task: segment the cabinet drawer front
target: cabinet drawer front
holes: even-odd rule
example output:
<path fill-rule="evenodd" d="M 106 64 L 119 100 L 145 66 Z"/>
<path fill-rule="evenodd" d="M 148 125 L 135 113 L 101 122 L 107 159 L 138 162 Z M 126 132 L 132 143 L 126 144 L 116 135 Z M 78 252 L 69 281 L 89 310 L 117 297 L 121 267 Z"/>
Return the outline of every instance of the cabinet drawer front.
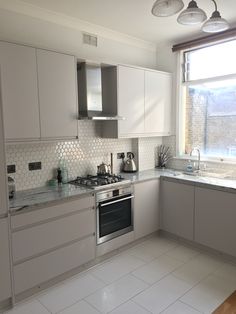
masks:
<path fill-rule="evenodd" d="M 95 206 L 95 201 L 94 197 L 90 196 L 88 197 L 83 197 L 79 199 L 76 200 L 58 204 L 50 207 L 43 208 L 26 213 L 21 214 L 17 215 L 11 217 L 11 228 L 16 229 L 14 228 L 19 228 L 36 223 L 62 215 L 63 215 L 74 212 L 84 209 L 89 208 L 91 208 Z"/>
<path fill-rule="evenodd" d="M 83 237 L 90 235 L 95 232 L 95 210 L 87 210 L 82 212 L 53 221 L 16 232 L 12 234 L 13 256 L 13 261 L 15 262 L 29 258 L 46 251 L 65 244 Z"/>
<path fill-rule="evenodd" d="M 15 293 L 17 294 L 24 291 L 34 287 L 55 277 L 73 269 L 95 258 L 95 237 L 90 237 L 83 240 L 50 253 L 18 265 L 14 267 L 14 277 Z"/>

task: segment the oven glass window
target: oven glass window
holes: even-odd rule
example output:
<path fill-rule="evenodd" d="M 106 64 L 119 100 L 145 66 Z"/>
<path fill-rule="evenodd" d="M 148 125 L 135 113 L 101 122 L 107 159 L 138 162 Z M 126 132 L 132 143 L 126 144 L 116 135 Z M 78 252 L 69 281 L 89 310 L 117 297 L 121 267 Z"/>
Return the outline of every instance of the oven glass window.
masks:
<path fill-rule="evenodd" d="M 115 232 L 126 228 L 132 225 L 131 203 L 131 199 L 123 199 L 131 196 L 131 194 L 129 195 L 124 196 L 126 197 L 118 197 L 114 199 L 105 201 L 100 203 L 99 206 L 99 236 L 100 238 L 107 235 L 111 234 Z"/>

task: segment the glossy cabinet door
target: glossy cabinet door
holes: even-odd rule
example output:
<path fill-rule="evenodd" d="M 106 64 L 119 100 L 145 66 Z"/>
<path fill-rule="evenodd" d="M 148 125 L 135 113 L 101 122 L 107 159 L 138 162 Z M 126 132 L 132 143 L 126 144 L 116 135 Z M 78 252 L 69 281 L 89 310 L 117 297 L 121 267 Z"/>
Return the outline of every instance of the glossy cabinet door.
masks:
<path fill-rule="evenodd" d="M 41 133 L 41 138 L 76 138 L 78 134 L 78 116 L 76 84 L 76 67 L 75 58 L 72 56 L 49 51 L 37 49 L 38 80 L 39 92 L 40 113 Z"/>
<path fill-rule="evenodd" d="M 118 66 L 118 115 L 126 119 L 122 121 L 118 121 L 118 137 L 138 137 L 138 135 L 142 135 L 144 132 L 144 71 L 140 69 L 124 66 Z"/>
<path fill-rule="evenodd" d="M 194 186 L 189 185 L 170 181 L 166 179 L 162 179 L 161 186 L 161 229 L 162 229 L 173 234 L 189 240 L 193 240 L 194 220 Z"/>
<path fill-rule="evenodd" d="M 150 134 L 169 135 L 171 128 L 171 116 L 172 82 L 172 78 L 171 74 L 162 72 L 152 71 L 145 71 L 145 133 Z"/>
<path fill-rule="evenodd" d="M 0 58 L 1 80 L 1 89 L 3 109 L 4 119 L 5 136 L 6 140 L 33 139 L 38 139 L 40 135 L 38 96 L 37 78 L 36 55 L 36 50 L 33 48 L 4 42 L 0 42 Z"/>
<path fill-rule="evenodd" d="M 157 180 L 152 180 L 138 183 L 134 185 L 134 229 L 135 239 L 141 238 L 158 230 L 159 228 L 159 185 L 160 179 L 155 179 Z"/>
<path fill-rule="evenodd" d="M 235 244 L 236 236 L 236 194 L 203 188 L 196 187 L 195 192 L 195 241 L 199 243 L 225 253 L 236 257 L 236 242 Z"/>
<path fill-rule="evenodd" d="M 2 218 L 4 219 L 0 219 L 0 257 L 1 255 L 0 262 L 0 302 L 6 300 L 11 297 L 11 290 L 10 269 L 9 249 L 8 234 L 8 229 L 7 218 Z"/>

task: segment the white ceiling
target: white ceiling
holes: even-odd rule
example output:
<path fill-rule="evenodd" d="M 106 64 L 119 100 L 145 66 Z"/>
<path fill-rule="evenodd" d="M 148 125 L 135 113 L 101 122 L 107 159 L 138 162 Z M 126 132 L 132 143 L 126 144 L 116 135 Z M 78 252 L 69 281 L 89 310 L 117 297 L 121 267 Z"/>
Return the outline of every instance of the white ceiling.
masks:
<path fill-rule="evenodd" d="M 55 12 L 60 13 L 111 29 L 128 35 L 159 44 L 163 42 L 169 42 L 173 43 L 182 39 L 202 36 L 199 26 L 192 27 L 179 25 L 176 21 L 176 16 L 165 18 L 158 18 L 151 15 L 151 7 L 155 0 L 22 0 L 25 2 Z M 236 0 L 216 0 L 222 17 L 226 18 L 232 25 L 236 23 Z M 197 0 L 198 6 L 205 10 L 209 18 L 214 8 L 212 0 Z M 184 0 L 186 6 L 190 0 Z"/>

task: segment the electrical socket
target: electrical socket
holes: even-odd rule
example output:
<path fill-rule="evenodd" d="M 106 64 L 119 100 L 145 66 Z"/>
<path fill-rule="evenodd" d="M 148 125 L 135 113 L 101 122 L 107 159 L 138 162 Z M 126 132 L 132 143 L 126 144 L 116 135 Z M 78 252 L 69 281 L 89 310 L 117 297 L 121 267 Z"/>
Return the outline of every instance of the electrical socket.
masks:
<path fill-rule="evenodd" d="M 42 165 L 41 162 L 32 162 L 28 164 L 28 167 L 29 171 L 40 170 L 42 169 Z"/>
<path fill-rule="evenodd" d="M 117 153 L 117 159 L 124 159 L 125 157 L 125 153 L 123 152 L 121 153 Z"/>
<path fill-rule="evenodd" d="M 16 165 L 14 164 L 10 165 L 7 165 L 7 173 L 10 174 L 11 174 L 16 172 Z"/>

